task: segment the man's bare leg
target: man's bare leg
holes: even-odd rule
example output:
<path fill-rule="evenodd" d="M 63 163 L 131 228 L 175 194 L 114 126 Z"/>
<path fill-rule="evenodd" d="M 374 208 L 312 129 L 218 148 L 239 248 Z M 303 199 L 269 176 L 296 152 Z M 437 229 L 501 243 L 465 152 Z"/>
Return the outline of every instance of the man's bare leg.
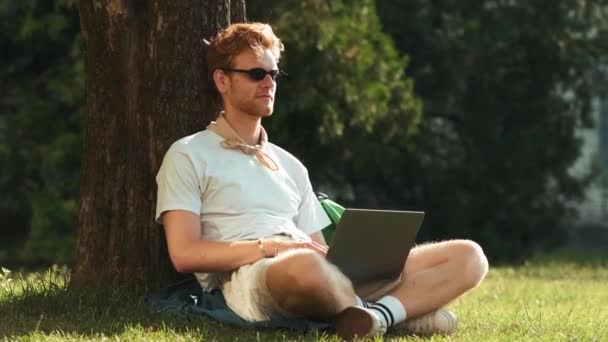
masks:
<path fill-rule="evenodd" d="M 407 313 L 407 319 L 419 317 L 442 307 L 476 286 L 483 280 L 488 270 L 488 262 L 480 246 L 474 242 L 466 240 L 454 240 L 427 244 L 416 247 L 412 250 L 404 267 L 403 282 L 390 294 L 398 299 L 403 305 Z"/>
<path fill-rule="evenodd" d="M 266 275 L 267 286 L 271 296 L 285 310 L 308 317 L 325 318 L 331 319 L 334 331 L 344 340 L 350 341 L 356 337 L 370 337 L 383 334 L 386 330 L 377 315 L 366 309 L 355 306 L 359 300 L 359 305 L 363 304 L 356 296 L 350 280 L 341 273 L 338 269 L 316 253 L 309 250 L 295 250 L 284 254 L 274 260 L 267 268 Z"/>
<path fill-rule="evenodd" d="M 356 296 L 351 283 L 339 270 L 316 253 L 310 250 L 302 249 L 287 252 L 272 260 L 266 272 L 266 279 L 268 290 L 275 301 L 284 309 L 290 312 L 308 317 L 329 318 L 356 304 Z"/>
<path fill-rule="evenodd" d="M 456 240 L 419 246 L 413 249 L 404 268 L 404 281 L 388 295 L 396 298 L 405 308 L 408 319 L 418 317 L 438 309 L 479 284 L 487 272 L 487 260 L 480 247 L 474 242 L 463 240 Z M 334 266 L 314 252 L 306 250 L 297 250 L 278 257 L 268 267 L 266 276 L 267 286 L 272 297 L 287 311 L 310 317 L 328 318 L 345 311 L 355 317 L 361 317 L 360 313 L 351 311 L 356 302 L 356 297 L 351 282 Z"/>

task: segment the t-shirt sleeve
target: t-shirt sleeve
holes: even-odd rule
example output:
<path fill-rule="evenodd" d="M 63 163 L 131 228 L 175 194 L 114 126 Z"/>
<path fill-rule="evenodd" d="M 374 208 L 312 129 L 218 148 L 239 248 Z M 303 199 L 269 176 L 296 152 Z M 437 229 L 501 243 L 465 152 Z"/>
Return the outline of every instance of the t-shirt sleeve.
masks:
<path fill-rule="evenodd" d="M 162 216 L 163 212 L 171 210 L 185 210 L 200 215 L 201 211 L 201 191 L 200 178 L 197 174 L 194 164 L 186 152 L 171 148 L 166 154 L 156 177 L 157 187 L 158 185 L 155 221 L 162 224 Z"/>
<path fill-rule="evenodd" d="M 298 228 L 309 235 L 321 230 L 331 224 L 331 222 L 314 193 L 309 179 L 307 170 L 305 168 L 301 180 L 297 183 L 301 184 L 300 189 L 302 196 L 301 205 L 300 203 L 298 214 L 295 220 L 295 223 Z"/>

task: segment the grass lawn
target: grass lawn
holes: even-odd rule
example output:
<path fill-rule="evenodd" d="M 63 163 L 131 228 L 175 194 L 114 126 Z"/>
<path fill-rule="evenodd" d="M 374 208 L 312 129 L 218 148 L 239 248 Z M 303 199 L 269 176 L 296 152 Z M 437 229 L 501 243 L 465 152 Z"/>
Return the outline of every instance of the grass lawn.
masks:
<path fill-rule="evenodd" d="M 494 267 L 480 287 L 451 305 L 459 319 L 459 331 L 451 337 L 435 336 L 427 337 L 386 335 L 385 340 L 404 341 L 608 341 L 608 258 L 594 257 L 587 258 L 578 254 L 575 258 L 562 255 L 537 259 L 520 267 Z M 170 341 L 238 341 L 314 341 L 339 341 L 336 337 L 313 332 L 303 335 L 287 331 L 261 331 L 237 329 L 205 319 L 150 314 L 138 299 L 122 293 L 107 294 L 97 293 L 74 293 L 65 288 L 65 278 L 60 271 L 50 271 L 45 274 L 29 274 L 24 280 L 16 276 L 10 282 L 6 276 L 0 279 L 0 340 L 49 341 L 88 340 L 110 341 L 114 340 L 145 341 L 157 340 Z"/>

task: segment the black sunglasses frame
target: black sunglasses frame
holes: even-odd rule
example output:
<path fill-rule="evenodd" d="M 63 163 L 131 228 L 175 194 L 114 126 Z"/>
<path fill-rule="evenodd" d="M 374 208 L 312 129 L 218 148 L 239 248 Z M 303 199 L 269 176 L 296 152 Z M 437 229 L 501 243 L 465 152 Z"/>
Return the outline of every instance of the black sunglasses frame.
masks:
<path fill-rule="evenodd" d="M 267 76 L 265 75 L 270 75 L 271 79 L 276 82 L 278 76 L 282 75 L 286 75 L 286 73 L 279 69 L 275 69 L 268 71 L 262 68 L 243 69 L 225 68 L 220 68 L 220 70 L 227 72 L 235 72 L 244 73 L 248 75 L 251 80 L 258 82 L 263 80 Z"/>

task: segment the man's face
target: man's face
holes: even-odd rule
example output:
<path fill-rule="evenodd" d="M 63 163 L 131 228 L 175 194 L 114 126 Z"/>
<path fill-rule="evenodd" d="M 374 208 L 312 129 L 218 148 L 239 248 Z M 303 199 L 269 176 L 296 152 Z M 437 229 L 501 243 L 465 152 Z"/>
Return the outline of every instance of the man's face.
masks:
<path fill-rule="evenodd" d="M 246 73 L 226 71 L 222 71 L 227 78 L 224 89 L 220 89 L 224 98 L 226 109 L 233 108 L 245 114 L 258 117 L 266 117 L 272 115 L 276 88 L 276 81 L 273 81 L 270 75 L 265 75 L 264 79 L 257 81 L 253 79 Z M 262 53 L 256 54 L 252 49 L 247 49 L 234 57 L 231 69 L 249 70 L 255 68 L 261 68 L 267 71 L 279 69 L 272 53 L 266 49 Z"/>

